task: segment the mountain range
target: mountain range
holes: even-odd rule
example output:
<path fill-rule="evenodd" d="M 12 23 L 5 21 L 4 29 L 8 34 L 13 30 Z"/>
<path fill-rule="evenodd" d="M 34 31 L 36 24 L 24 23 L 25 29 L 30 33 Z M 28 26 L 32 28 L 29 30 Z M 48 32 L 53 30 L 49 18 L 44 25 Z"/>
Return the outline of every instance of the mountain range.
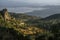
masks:
<path fill-rule="evenodd" d="M 43 10 L 36 10 L 32 12 L 27 12 L 26 14 L 35 16 L 39 16 L 44 18 L 54 14 L 56 14 L 60 13 L 60 6 L 53 6 L 47 5 L 49 6 L 42 6 L 42 7 L 47 9 Z"/>

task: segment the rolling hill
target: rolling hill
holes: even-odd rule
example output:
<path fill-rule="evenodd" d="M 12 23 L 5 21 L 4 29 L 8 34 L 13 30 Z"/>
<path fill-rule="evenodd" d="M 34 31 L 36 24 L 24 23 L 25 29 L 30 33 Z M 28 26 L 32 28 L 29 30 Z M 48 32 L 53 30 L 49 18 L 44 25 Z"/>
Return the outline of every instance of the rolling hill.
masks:
<path fill-rule="evenodd" d="M 60 14 L 59 13 L 57 14 L 51 15 L 43 19 L 48 20 L 56 19 L 60 20 Z"/>

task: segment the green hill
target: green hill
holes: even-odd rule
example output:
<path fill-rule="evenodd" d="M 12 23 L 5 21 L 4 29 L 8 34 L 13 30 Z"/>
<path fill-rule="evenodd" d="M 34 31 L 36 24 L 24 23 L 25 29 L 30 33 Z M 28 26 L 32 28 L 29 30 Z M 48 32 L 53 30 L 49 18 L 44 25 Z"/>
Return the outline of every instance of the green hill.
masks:
<path fill-rule="evenodd" d="M 30 16 L 25 14 L 15 14 L 15 13 L 9 13 L 7 9 L 4 9 L 0 11 L 0 31 L 1 33 L 0 33 L 0 38 L 1 40 L 50 40 L 50 37 L 51 37 L 51 39 L 54 39 L 55 37 L 54 36 L 56 33 L 55 32 L 56 32 L 56 30 L 58 31 L 58 33 L 60 33 L 59 30 L 57 30 L 58 28 L 57 27 L 60 26 L 60 25 L 56 24 L 55 23 L 51 25 L 51 22 L 50 21 L 45 21 L 40 19 L 39 17 L 36 17 L 36 16 Z M 55 26 L 54 25 L 58 25 L 58 26 L 56 26 L 56 28 L 54 28 Z M 46 25 L 48 25 L 47 27 Z M 54 30 L 52 28 L 54 28 Z M 56 28 L 57 28 L 57 29 Z M 48 29 L 48 30 L 47 29 Z M 55 29 L 56 29 L 56 30 Z M 54 31 L 54 32 L 53 31 Z M 60 37 L 60 36 L 59 37 Z M 53 38 L 54 37 L 54 38 Z"/>

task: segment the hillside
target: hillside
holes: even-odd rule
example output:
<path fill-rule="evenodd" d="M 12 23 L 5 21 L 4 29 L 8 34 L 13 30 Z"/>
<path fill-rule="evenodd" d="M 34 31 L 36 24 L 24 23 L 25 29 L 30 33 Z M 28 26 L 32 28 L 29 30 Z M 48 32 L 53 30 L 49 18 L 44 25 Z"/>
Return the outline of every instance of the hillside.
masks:
<path fill-rule="evenodd" d="M 56 14 L 49 16 L 43 19 L 48 20 L 59 19 L 60 19 L 60 14 Z"/>
<path fill-rule="evenodd" d="M 36 36 L 39 36 L 39 35 L 46 35 L 47 33 L 50 33 L 48 31 L 46 32 L 46 30 L 45 29 L 42 29 L 35 26 L 33 25 L 30 25 L 24 22 L 21 17 L 24 17 L 23 19 L 26 17 L 22 16 L 22 14 L 21 14 L 21 17 L 19 17 L 19 19 L 17 19 L 18 18 L 9 14 L 7 9 L 4 9 L 0 12 L 0 27 L 3 28 L 0 31 L 2 31 L 2 34 L 3 36 L 1 38 L 5 40 L 4 38 L 4 32 L 5 30 L 7 31 L 5 32 L 6 33 L 5 36 L 7 36 L 6 38 L 8 40 L 10 39 L 10 37 L 12 38 L 11 40 L 16 40 L 17 39 L 17 40 L 20 40 L 20 38 L 19 37 L 23 37 L 21 38 L 22 40 L 25 40 L 26 39 L 27 40 L 27 39 L 30 39 L 30 36 L 35 38 L 33 38 L 34 39 L 36 38 Z M 16 34 L 18 38 L 14 39 L 15 38 L 15 36 L 13 36 L 13 34 L 14 32 L 16 32 Z M 30 18 L 31 17 L 31 19 L 30 20 L 34 18 L 32 16 L 27 16 L 27 18 L 26 19 Z M 13 33 L 10 33 L 9 29 L 14 29 L 10 31 L 13 32 Z M 29 38 L 25 38 L 26 36 L 28 36 Z M 9 36 L 9 35 L 12 35 L 12 36 Z M 7 28 L 8 30 L 6 30 Z M 22 35 L 22 36 L 19 36 Z M 27 35 L 30 35 L 30 36 Z M 2 15 L 2 14 L 4 14 Z M 15 31 L 13 32 L 13 31 Z M 11 16 L 12 16 L 12 17 Z M 14 18 L 15 17 L 15 18 Z M 4 28 L 5 28 L 5 29 Z M 4 29 L 4 30 L 3 30 Z M 3 30 L 3 31 L 2 30 Z M 7 32 L 8 31 L 8 32 Z M 9 36 L 9 37 L 8 37 Z M 12 37 L 13 37 L 13 38 Z M 23 38 L 23 39 L 22 38 Z M 24 38 L 25 38 L 25 39 Z M 31 40 L 32 40 L 32 39 Z"/>
<path fill-rule="evenodd" d="M 10 40 L 50 40 L 50 36 L 52 40 L 56 38 L 56 39 L 60 39 L 57 37 L 60 37 L 60 36 L 56 37 L 53 36 L 59 35 L 60 31 L 59 33 L 60 28 L 59 30 L 60 26 L 60 22 L 55 23 L 57 22 L 53 21 L 54 22 L 43 20 L 42 20 L 38 17 L 34 16 L 30 16 L 25 14 L 21 14 L 9 13 L 7 9 L 6 8 L 0 11 L 0 33 L 1 31 L 0 36 L 1 40 L 6 40 L 4 39 L 8 40 L 12 39 Z M 27 20 L 27 21 L 26 22 L 26 20 Z M 57 31 L 57 29 L 58 29 L 58 30 Z M 57 33 L 58 33 L 58 34 L 57 35 Z M 53 37 L 54 37 L 54 38 L 53 39 Z"/>
<path fill-rule="evenodd" d="M 27 21 L 32 19 L 33 20 L 41 19 L 41 17 L 33 16 L 25 14 L 19 13 L 13 13 L 9 12 L 10 15 L 16 19 L 19 20 Z"/>

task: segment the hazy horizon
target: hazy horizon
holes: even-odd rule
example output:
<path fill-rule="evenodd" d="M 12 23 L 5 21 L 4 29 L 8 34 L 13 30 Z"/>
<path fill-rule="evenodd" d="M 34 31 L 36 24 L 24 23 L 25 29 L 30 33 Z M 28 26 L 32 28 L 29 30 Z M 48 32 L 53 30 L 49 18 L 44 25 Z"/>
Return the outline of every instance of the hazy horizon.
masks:
<path fill-rule="evenodd" d="M 38 10 L 38 11 L 48 10 L 53 8 L 51 8 L 52 7 L 54 8 L 56 5 L 57 7 L 60 6 L 60 0 L 0 0 L 0 10 L 2 10 L 3 8 L 7 8 L 9 12 L 16 12 L 16 13 L 26 13 L 26 12 L 33 12 L 33 11 L 37 11 Z M 42 15 L 42 16 L 46 16 L 47 15 L 47 16 L 50 15 L 48 12 L 47 14 L 45 13 L 44 14 L 46 14 L 46 15 Z M 55 14 L 52 12 L 51 14 Z M 56 11 L 58 12 L 58 10 L 55 10 Z M 40 13 L 41 15 L 42 13 Z M 48 7 L 47 7 L 48 6 Z M 51 11 L 51 10 L 50 10 Z M 54 10 L 53 11 L 54 11 Z"/>

